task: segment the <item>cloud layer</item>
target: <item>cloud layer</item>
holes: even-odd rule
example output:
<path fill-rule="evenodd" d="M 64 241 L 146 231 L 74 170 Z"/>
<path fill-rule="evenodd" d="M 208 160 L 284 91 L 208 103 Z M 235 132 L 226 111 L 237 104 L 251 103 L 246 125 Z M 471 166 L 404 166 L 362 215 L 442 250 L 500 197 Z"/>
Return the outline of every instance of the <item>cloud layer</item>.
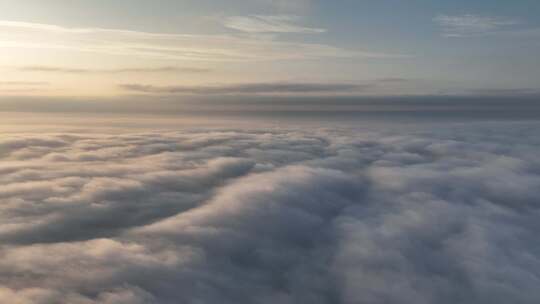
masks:
<path fill-rule="evenodd" d="M 0 296 L 0 302 L 25 303 L 393 303 L 536 303 L 540 297 L 540 250 L 536 244 L 539 221 L 540 158 L 537 153 L 540 143 L 535 124 L 502 123 L 485 125 L 449 126 L 440 132 L 324 128 L 238 129 L 199 129 L 155 132 L 100 134 L 86 132 L 5 134 L 0 141 Z"/>

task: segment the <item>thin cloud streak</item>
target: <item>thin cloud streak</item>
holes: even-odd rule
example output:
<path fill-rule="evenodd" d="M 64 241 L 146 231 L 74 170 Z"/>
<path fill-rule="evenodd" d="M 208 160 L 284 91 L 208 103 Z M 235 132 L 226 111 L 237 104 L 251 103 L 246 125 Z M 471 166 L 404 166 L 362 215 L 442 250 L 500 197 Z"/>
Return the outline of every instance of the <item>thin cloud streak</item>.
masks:
<path fill-rule="evenodd" d="M 266 35 L 198 35 L 154 33 L 115 29 L 91 28 L 70 28 L 54 25 L 35 23 L 0 21 L 0 47 L 9 48 L 46 49 L 99 53 L 103 54 L 154 58 L 167 60 L 198 61 L 256 61 L 306 59 L 317 59 L 333 57 L 352 58 L 407 58 L 409 55 L 353 50 L 348 50 L 325 44 L 281 41 L 272 36 Z"/>
<path fill-rule="evenodd" d="M 211 71 L 211 69 L 200 68 L 178 67 L 171 66 L 155 67 L 128 68 L 110 69 L 94 69 L 74 68 L 54 66 L 26 66 L 17 68 L 18 71 L 27 72 L 41 72 L 77 74 L 97 73 L 108 74 L 131 73 L 206 73 Z"/>
<path fill-rule="evenodd" d="M 36 81 L 0 81 L 0 86 L 45 86 L 50 84 L 48 82 Z"/>
<path fill-rule="evenodd" d="M 468 14 L 464 15 L 458 15 L 454 16 L 446 15 L 440 15 L 434 18 L 434 22 L 438 23 L 442 27 L 444 37 L 461 37 L 480 36 L 492 33 L 502 28 L 519 24 L 518 20 L 502 17 L 495 17 Z"/>
<path fill-rule="evenodd" d="M 300 18 L 299 16 L 283 15 L 268 16 L 260 15 L 253 15 L 251 16 L 235 16 L 226 18 L 224 22 L 225 27 L 244 32 L 253 33 L 293 33 L 314 34 L 327 32 L 325 29 L 306 27 L 295 24 Z"/>
<path fill-rule="evenodd" d="M 30 93 L 42 92 L 51 85 L 50 83 L 42 81 L 0 81 L 0 94 L 13 95 L 13 94 L 18 95 L 20 94 L 23 95 Z"/>
<path fill-rule="evenodd" d="M 477 95 L 490 96 L 540 96 L 540 89 L 526 88 L 500 88 L 498 89 L 477 89 L 469 90 L 469 93 Z"/>
<path fill-rule="evenodd" d="M 277 83 L 255 83 L 228 85 L 204 86 L 159 86 L 139 84 L 122 84 L 118 86 L 125 90 L 140 93 L 165 94 L 199 94 L 203 95 L 220 94 L 297 94 L 320 93 L 332 93 L 355 92 L 361 91 L 372 87 L 372 84 L 324 83 L 295 83 L 279 82 Z"/>

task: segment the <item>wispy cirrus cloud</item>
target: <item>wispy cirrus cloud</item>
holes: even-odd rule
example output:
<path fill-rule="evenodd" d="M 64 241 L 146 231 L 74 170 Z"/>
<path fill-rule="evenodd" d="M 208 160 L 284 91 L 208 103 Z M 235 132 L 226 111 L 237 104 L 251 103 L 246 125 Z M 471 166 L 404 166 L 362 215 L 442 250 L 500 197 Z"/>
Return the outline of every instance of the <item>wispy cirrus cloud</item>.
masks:
<path fill-rule="evenodd" d="M 56 25 L 22 22 L 0 21 L 0 47 L 5 48 L 38 49 L 48 49 L 74 51 L 126 56 L 147 57 L 169 60 L 184 61 L 255 61 L 305 59 L 315 59 L 335 57 L 382 58 L 403 58 L 408 56 L 403 54 L 354 50 L 349 50 L 327 44 L 300 42 L 282 41 L 268 35 L 222 35 L 154 33 L 117 29 L 95 28 L 70 28 Z"/>
<path fill-rule="evenodd" d="M 300 20 L 300 16 L 288 15 L 276 15 L 272 16 L 268 15 L 252 15 L 250 16 L 237 16 L 229 17 L 224 20 L 224 25 L 229 28 L 243 32 L 254 33 L 303 33 L 308 34 L 323 33 L 327 31 L 321 28 L 307 27 L 296 24 Z"/>
<path fill-rule="evenodd" d="M 434 21 L 440 25 L 442 29 L 444 37 L 465 37 L 486 35 L 520 23 L 520 21 L 515 19 L 504 17 L 483 16 L 471 14 L 467 14 L 465 15 L 440 15 L 434 18 Z"/>
<path fill-rule="evenodd" d="M 170 66 L 156 67 L 126 68 L 110 69 L 94 69 L 78 68 L 55 66 L 37 66 L 25 66 L 16 68 L 18 71 L 27 72 L 61 73 L 76 74 L 98 73 L 109 74 L 132 73 L 204 73 L 209 72 L 212 70 L 203 68 L 179 67 Z"/>

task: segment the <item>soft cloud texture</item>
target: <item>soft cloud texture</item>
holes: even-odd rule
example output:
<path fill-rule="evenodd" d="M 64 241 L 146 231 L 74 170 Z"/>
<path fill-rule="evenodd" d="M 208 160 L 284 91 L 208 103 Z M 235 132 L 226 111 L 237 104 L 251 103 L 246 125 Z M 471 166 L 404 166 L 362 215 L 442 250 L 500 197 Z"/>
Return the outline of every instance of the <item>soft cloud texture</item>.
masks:
<path fill-rule="evenodd" d="M 187 129 L 174 131 L 97 133 L 85 132 L 3 134 L 0 144 L 0 256 L 0 302 L 23 303 L 433 303 L 536 303 L 540 297 L 540 249 L 535 245 L 539 226 L 540 157 L 537 152 L 540 145 L 536 123 L 508 123 L 449 125 L 439 131 L 342 128 L 245 128 Z"/>

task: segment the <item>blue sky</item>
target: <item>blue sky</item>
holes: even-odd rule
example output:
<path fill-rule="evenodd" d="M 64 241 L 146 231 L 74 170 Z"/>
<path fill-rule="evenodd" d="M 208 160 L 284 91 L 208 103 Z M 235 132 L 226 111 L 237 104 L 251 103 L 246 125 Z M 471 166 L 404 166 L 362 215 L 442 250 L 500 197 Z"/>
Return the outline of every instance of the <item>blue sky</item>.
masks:
<path fill-rule="evenodd" d="M 129 0 L 108 1 L 104 0 L 24 0 L 16 1 L 0 0 L 0 64 L 6 78 L 0 85 L 0 95 L 77 96 L 170 95 L 213 95 L 217 94 L 294 95 L 494 95 L 535 94 L 540 87 L 540 61 L 538 57 L 540 50 L 540 2 L 531 0 L 505 1 L 380 0 L 376 1 L 246 0 L 217 1 Z"/>

